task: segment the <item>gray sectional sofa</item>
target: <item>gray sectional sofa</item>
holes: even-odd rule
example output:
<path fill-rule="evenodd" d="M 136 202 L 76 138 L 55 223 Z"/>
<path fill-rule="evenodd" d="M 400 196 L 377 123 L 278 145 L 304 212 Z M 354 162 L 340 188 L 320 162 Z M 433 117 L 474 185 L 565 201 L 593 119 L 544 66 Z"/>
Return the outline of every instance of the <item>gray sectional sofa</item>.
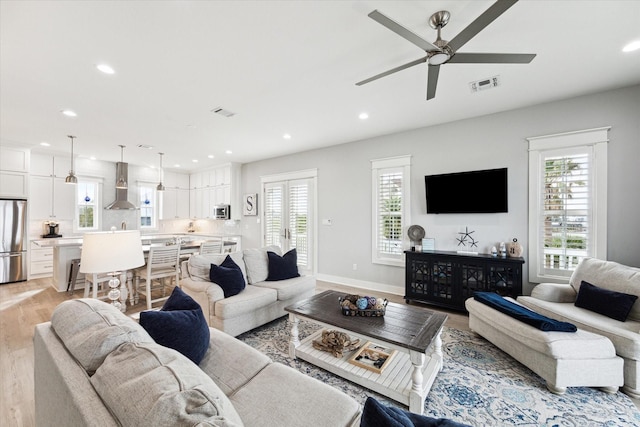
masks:
<path fill-rule="evenodd" d="M 226 426 L 359 426 L 361 411 L 359 403 L 340 391 L 284 365 L 273 362 L 265 355 L 225 333 L 210 327 L 210 348 L 198 366 L 177 351 L 157 344 L 140 325 L 107 303 L 92 298 L 65 301 L 55 309 L 51 322 L 36 325 L 34 340 L 34 366 L 36 423 L 39 427 L 54 426 Z"/>
<path fill-rule="evenodd" d="M 313 276 L 302 276 L 284 280 L 267 281 L 269 270 L 267 250 L 281 255 L 281 249 L 275 245 L 258 249 L 245 249 L 244 251 L 217 255 L 194 255 L 182 263 L 182 277 L 180 284 L 182 290 L 201 305 L 208 325 L 234 336 L 241 334 L 285 315 L 284 307 L 290 305 L 299 300 L 310 297 L 315 293 L 316 281 Z M 223 288 L 216 283 L 211 282 L 209 274 L 211 264 L 220 265 L 228 255 L 241 268 L 246 284 L 245 290 L 236 295 L 225 298 Z"/>

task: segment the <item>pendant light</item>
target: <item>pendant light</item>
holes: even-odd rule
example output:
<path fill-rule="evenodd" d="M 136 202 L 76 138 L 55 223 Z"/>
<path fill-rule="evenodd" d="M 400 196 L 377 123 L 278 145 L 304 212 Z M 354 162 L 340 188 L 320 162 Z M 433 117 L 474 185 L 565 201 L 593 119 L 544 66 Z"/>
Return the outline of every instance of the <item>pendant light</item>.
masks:
<path fill-rule="evenodd" d="M 121 174 L 118 178 L 116 182 L 116 189 L 128 189 L 128 185 L 124 177 L 125 176 Z M 125 163 L 123 161 L 123 151 L 125 147 L 124 145 L 119 145 L 120 148 L 121 146 L 121 163 Z"/>
<path fill-rule="evenodd" d="M 74 169 L 74 159 L 73 148 L 74 144 L 73 144 L 75 136 L 71 135 L 67 135 L 71 140 L 71 167 L 69 173 L 69 174 L 65 179 L 65 183 L 73 184 L 77 184 L 77 177 L 75 176 Z"/>
<path fill-rule="evenodd" d="M 161 152 L 159 153 L 160 159 L 160 170 L 159 177 L 160 175 L 159 183 L 156 188 L 157 191 L 165 191 L 165 187 L 162 182 L 163 180 L 163 175 L 162 160 L 162 156 L 165 154 Z"/>

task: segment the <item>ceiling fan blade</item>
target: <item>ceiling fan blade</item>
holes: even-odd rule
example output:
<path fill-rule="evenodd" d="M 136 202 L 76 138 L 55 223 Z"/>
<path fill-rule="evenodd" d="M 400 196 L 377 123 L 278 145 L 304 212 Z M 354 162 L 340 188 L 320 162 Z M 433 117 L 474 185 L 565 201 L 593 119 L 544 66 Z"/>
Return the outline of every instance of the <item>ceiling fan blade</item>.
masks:
<path fill-rule="evenodd" d="M 472 38 L 517 2 L 519 0 L 497 0 L 497 1 L 456 36 L 448 44 L 454 53 L 455 52 Z"/>
<path fill-rule="evenodd" d="M 356 83 L 357 86 L 360 86 L 370 82 L 386 76 L 394 73 L 411 67 L 427 61 L 427 57 L 424 57 L 405 64 L 392 69 L 372 77 Z"/>
<path fill-rule="evenodd" d="M 421 37 L 383 14 L 377 10 L 373 10 L 368 16 L 374 20 L 402 37 L 427 52 L 434 51 L 441 51 L 441 49 L 429 42 L 425 40 Z"/>
<path fill-rule="evenodd" d="M 427 100 L 429 100 L 435 97 L 436 89 L 438 78 L 440 67 L 440 65 L 428 65 L 428 71 Z"/>
<path fill-rule="evenodd" d="M 512 54 L 490 53 L 455 53 L 448 62 L 451 63 L 521 63 L 530 63 L 536 56 L 536 54 Z"/>

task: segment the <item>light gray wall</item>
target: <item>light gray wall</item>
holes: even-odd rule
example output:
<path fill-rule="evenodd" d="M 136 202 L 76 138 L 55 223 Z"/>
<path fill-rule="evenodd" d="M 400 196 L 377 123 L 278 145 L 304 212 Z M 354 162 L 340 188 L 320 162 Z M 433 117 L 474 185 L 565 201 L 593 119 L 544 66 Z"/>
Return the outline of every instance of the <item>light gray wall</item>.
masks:
<path fill-rule="evenodd" d="M 260 193 L 260 176 L 314 168 L 318 169 L 318 221 L 331 218 L 332 226 L 318 225 L 318 276 L 322 278 L 404 294 L 404 268 L 376 265 L 371 262 L 371 159 L 411 154 L 411 223 L 423 226 L 428 236 L 436 238 L 436 250 L 456 250 L 458 233 L 469 227 L 478 243 L 478 252 L 488 252 L 493 245 L 516 238 L 524 247 L 524 259 L 528 260 L 527 242 L 528 200 L 528 166 L 527 137 L 610 126 L 608 197 L 608 259 L 629 265 L 640 266 L 640 93 L 640 85 L 583 96 L 515 110 L 408 131 L 243 165 L 242 174 L 243 193 Z M 509 184 L 509 212 L 500 214 L 426 215 L 424 175 L 500 167 L 507 167 Z M 243 217 L 243 247 L 256 247 L 260 245 L 260 225 L 255 218 Z M 528 277 L 527 263 L 523 279 Z M 525 293 L 532 287 L 525 285 Z"/>

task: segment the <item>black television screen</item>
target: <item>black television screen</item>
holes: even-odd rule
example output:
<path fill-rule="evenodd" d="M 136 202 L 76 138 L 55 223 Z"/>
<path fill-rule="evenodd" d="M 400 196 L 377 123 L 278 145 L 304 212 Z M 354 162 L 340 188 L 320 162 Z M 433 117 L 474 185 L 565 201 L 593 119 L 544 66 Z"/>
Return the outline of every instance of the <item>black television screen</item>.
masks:
<path fill-rule="evenodd" d="M 426 201 L 427 213 L 489 213 L 508 212 L 507 181 L 507 168 L 473 171 L 425 176 Z"/>

